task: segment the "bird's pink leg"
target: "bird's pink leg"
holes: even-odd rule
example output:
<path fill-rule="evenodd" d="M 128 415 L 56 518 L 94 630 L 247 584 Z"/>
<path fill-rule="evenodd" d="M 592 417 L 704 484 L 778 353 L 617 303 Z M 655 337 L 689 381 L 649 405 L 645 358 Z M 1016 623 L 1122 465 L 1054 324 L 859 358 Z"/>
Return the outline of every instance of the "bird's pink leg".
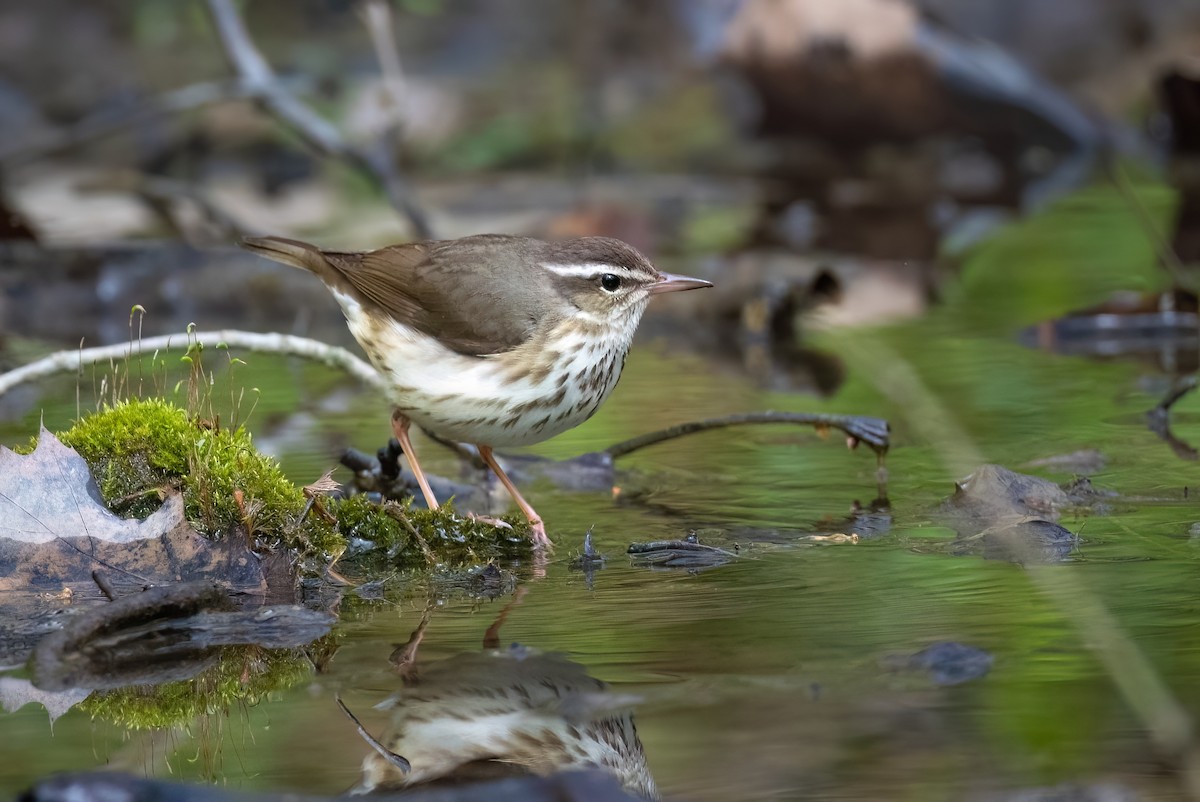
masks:
<path fill-rule="evenodd" d="M 393 432 L 398 441 L 403 452 L 407 459 L 430 510 L 436 510 L 440 507 L 434 495 L 414 452 L 408 432 L 412 422 L 397 409 L 392 416 L 392 424 Z"/>
<path fill-rule="evenodd" d="M 515 485 L 495 460 L 491 447 L 478 444 L 480 456 L 492 470 L 510 494 L 530 523 L 533 545 L 535 549 L 550 551 L 554 548 L 546 533 L 543 521 L 533 508 L 523 497 Z"/>

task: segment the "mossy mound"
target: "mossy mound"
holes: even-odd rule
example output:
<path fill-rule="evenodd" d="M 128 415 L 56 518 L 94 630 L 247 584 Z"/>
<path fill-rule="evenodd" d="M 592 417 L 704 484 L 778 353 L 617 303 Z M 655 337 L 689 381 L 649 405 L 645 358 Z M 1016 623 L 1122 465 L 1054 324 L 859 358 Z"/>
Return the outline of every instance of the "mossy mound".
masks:
<path fill-rule="evenodd" d="M 275 460 L 258 452 L 245 428 L 216 430 L 191 419 L 184 409 L 159 399 L 134 399 L 108 407 L 84 417 L 58 438 L 87 460 L 106 503 L 123 515 L 145 516 L 158 507 L 162 488 L 176 488 L 183 493 L 186 515 L 200 533 L 217 538 L 235 525 L 244 526 L 258 543 L 269 549 L 290 548 L 307 558 L 329 560 L 343 554 L 352 542 L 355 547 L 346 557 L 368 569 L 424 568 L 434 564 L 457 566 L 480 564 L 499 557 L 520 557 L 530 553 L 524 520 L 513 519 L 513 531 L 456 517 L 450 507 L 431 512 L 394 503 L 382 508 L 360 496 L 344 500 L 321 499 L 319 503 L 328 516 L 313 513 L 309 497 L 283 474 Z"/>
<path fill-rule="evenodd" d="M 258 453 L 245 429 L 213 430 L 191 421 L 185 411 L 162 400 L 126 401 L 82 418 L 69 430 L 59 435 L 61 442 L 75 449 L 89 464 L 106 502 L 127 514 L 146 515 L 159 503 L 151 491 L 169 485 L 183 490 L 186 513 L 190 521 L 204 534 L 220 534 L 235 522 L 245 523 L 254 535 L 263 532 L 282 538 L 300 517 L 306 503 L 303 493 L 284 477 L 275 460 Z M 241 492 L 240 508 L 235 493 Z"/>
<path fill-rule="evenodd" d="M 332 503 L 330 510 L 337 520 L 339 534 L 354 545 L 341 562 L 370 572 L 383 571 L 394 566 L 436 567 L 464 567 L 484 564 L 496 559 L 509 559 L 529 556 L 531 550 L 527 524 L 523 518 L 509 517 L 504 519 L 514 528 L 504 529 L 470 519 L 455 516 L 449 504 L 435 511 L 390 503 L 384 509 L 361 495 Z"/>

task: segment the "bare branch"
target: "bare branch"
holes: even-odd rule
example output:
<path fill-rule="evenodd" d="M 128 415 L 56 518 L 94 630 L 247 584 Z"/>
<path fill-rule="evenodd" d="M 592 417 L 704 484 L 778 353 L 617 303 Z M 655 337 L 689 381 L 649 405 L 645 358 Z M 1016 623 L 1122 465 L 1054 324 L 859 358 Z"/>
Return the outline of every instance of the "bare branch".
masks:
<path fill-rule="evenodd" d="M 369 148 L 361 148 L 346 141 L 337 128 L 316 113 L 285 88 L 251 39 L 231 0 L 208 0 L 208 7 L 227 59 L 262 107 L 292 129 L 317 151 L 326 156 L 347 161 L 365 172 L 384 192 L 393 206 L 405 214 L 420 238 L 433 238 L 432 230 L 424 211 L 417 205 L 409 188 L 396 167 L 390 141 L 382 141 Z"/>
<path fill-rule="evenodd" d="M 604 450 L 614 458 L 626 455 L 641 448 L 696 432 L 736 425 L 785 423 L 807 425 L 820 429 L 836 428 L 844 432 L 853 446 L 860 442 L 865 443 L 882 458 L 889 448 L 889 424 L 883 419 L 860 416 L 764 411 L 708 419 L 681 424 L 626 440 Z"/>
<path fill-rule="evenodd" d="M 210 332 L 197 332 L 184 335 L 165 335 L 123 344 L 57 352 L 37 361 L 0 375 L 0 396 L 21 384 L 77 369 L 81 365 L 88 365 L 173 349 L 185 350 L 192 343 L 198 343 L 207 348 L 214 348 L 219 344 L 253 351 L 303 357 L 343 370 L 373 388 L 385 388 L 382 379 L 372 366 L 345 349 L 298 336 L 275 333 L 258 333 L 235 330 L 221 330 Z"/>
<path fill-rule="evenodd" d="M 329 122 L 315 113 L 282 86 L 274 72 L 253 43 L 231 0 L 209 0 L 208 7 L 226 56 L 231 65 L 250 92 L 252 97 L 283 122 L 291 127 L 312 147 L 323 155 L 338 158 L 347 158 L 348 151 L 339 131 Z"/>
<path fill-rule="evenodd" d="M 231 0 L 208 0 L 209 11 L 224 51 L 238 77 L 232 81 L 199 83 L 160 95 L 139 106 L 115 112 L 105 109 L 69 126 L 24 136 L 0 138 L 0 166 L 7 167 L 32 159 L 43 158 L 125 129 L 144 125 L 153 120 L 214 103 L 245 99 L 254 100 L 323 156 L 344 161 L 367 175 L 383 192 L 392 206 L 407 217 L 418 237 L 428 239 L 434 236 L 428 217 L 396 165 L 393 145 L 399 126 L 390 126 L 383 136 L 367 147 L 348 143 L 337 128 L 297 98 L 289 84 L 281 80 L 255 46 Z M 391 37 L 390 13 L 386 6 L 369 3 L 365 9 L 368 26 L 393 103 L 399 105 L 403 82 L 398 53 Z"/>
<path fill-rule="evenodd" d="M 394 114 L 392 119 L 398 128 L 402 120 L 400 114 L 405 86 L 405 81 L 398 50 L 393 33 L 391 7 L 387 0 L 365 0 L 362 6 L 362 15 L 371 38 L 385 86 L 390 97 Z"/>

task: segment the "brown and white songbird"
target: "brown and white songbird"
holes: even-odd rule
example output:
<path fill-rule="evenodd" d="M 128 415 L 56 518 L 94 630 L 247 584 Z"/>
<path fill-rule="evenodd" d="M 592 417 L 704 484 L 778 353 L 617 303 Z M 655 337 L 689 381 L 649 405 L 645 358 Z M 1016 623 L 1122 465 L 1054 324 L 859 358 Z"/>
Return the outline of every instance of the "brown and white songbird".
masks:
<path fill-rule="evenodd" d="M 532 445 L 580 424 L 592 416 L 617 384 L 634 334 L 650 298 L 655 294 L 712 286 L 709 281 L 659 272 L 638 250 L 619 240 L 595 236 L 553 242 L 507 235 L 480 235 L 451 240 L 400 244 L 364 252 L 327 251 L 306 243 L 277 237 L 247 238 L 243 245 L 257 254 L 312 272 L 326 284 L 342 307 L 351 332 L 391 389 L 394 431 L 431 509 L 438 505 L 412 448 L 408 432 L 411 421 L 441 438 L 473 443 L 528 518 L 535 548 L 551 546 L 542 520 L 495 461 L 492 447 Z"/>
<path fill-rule="evenodd" d="M 660 798 L 630 709 L 639 699 L 610 691 L 606 684 L 588 675 L 585 667 L 559 656 L 513 643 L 509 648 L 462 654 L 420 669 L 398 694 L 376 708 L 391 710 L 392 726 L 363 761 L 360 782 L 350 793 L 365 794 L 432 784 L 455 784 L 524 775 L 546 776 L 573 769 L 597 769 L 613 775 L 627 792 L 652 800 Z"/>

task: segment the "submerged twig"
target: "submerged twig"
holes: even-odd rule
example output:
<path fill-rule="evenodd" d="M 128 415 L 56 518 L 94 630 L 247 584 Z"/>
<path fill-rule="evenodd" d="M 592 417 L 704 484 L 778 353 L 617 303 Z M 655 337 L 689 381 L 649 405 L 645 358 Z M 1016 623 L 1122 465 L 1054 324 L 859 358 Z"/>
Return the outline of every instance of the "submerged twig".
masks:
<path fill-rule="evenodd" d="M 97 570 L 93 570 L 92 574 L 92 578 L 94 582 L 103 595 L 110 601 L 115 601 L 119 596 L 119 594 L 107 577 Z"/>
<path fill-rule="evenodd" d="M 482 640 L 482 648 L 487 649 L 499 649 L 501 644 L 500 635 L 500 630 L 514 608 L 521 604 L 529 590 L 527 586 L 522 585 L 516 588 L 513 597 L 501 610 L 486 631 Z"/>
<path fill-rule="evenodd" d="M 738 414 L 684 423 L 629 439 L 610 446 L 605 451 L 614 458 L 626 455 L 636 450 L 665 441 L 700 431 L 737 425 L 786 423 L 808 425 L 818 428 L 834 428 L 844 432 L 850 439 L 852 447 L 859 442 L 866 443 L 881 459 L 890 446 L 888 422 L 877 418 L 829 414 L 766 411 Z"/>
<path fill-rule="evenodd" d="M 210 332 L 193 332 L 186 336 L 166 335 L 115 345 L 57 352 L 34 362 L 0 375 L 0 396 L 21 384 L 61 373 L 78 369 L 82 366 L 167 350 L 173 347 L 186 350 L 190 342 L 213 348 L 220 343 L 235 348 L 307 358 L 344 370 L 371 387 L 383 389 L 384 383 L 373 367 L 344 348 L 297 336 L 275 333 L 258 333 L 235 330 L 219 330 Z"/>
<path fill-rule="evenodd" d="M 487 463 L 482 459 L 477 446 L 444 438 L 435 433 L 426 431 L 425 433 L 429 438 L 453 451 L 463 460 L 470 464 L 474 469 L 483 471 L 488 469 Z"/>

